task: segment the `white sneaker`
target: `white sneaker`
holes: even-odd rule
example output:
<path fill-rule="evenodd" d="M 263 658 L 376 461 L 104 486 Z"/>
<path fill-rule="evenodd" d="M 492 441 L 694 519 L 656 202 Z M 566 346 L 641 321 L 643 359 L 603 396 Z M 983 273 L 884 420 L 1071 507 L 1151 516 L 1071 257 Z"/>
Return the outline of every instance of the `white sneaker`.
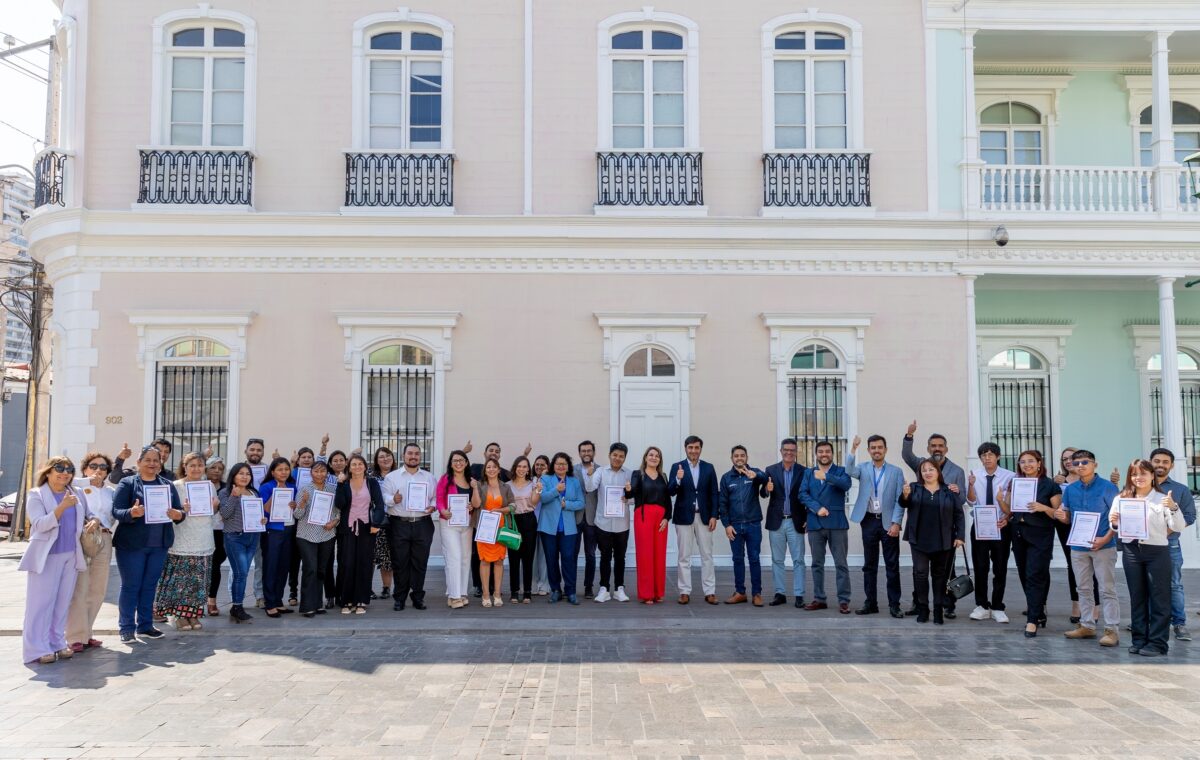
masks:
<path fill-rule="evenodd" d="M 594 600 L 597 603 L 603 603 L 609 601 L 611 597 L 606 587 L 601 587 L 598 593 L 595 595 Z"/>
<path fill-rule="evenodd" d="M 970 613 L 969 618 L 973 620 L 980 621 L 986 620 L 990 618 L 992 614 L 992 611 L 986 609 L 981 606 L 978 606 Z"/>
<path fill-rule="evenodd" d="M 629 598 L 626 593 L 623 586 L 617 588 L 616 592 L 612 595 L 614 599 L 619 602 L 628 602 Z"/>
<path fill-rule="evenodd" d="M 1006 624 L 1010 622 L 1008 617 L 1004 611 L 994 610 L 991 613 L 991 617 L 995 622 L 1000 623 Z"/>

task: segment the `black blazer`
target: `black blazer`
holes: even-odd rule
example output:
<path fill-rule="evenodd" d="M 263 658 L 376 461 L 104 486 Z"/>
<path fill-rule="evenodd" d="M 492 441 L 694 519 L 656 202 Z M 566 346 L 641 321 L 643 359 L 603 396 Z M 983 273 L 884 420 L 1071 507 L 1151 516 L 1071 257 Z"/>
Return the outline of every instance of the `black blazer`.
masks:
<path fill-rule="evenodd" d="M 372 477 L 367 477 L 366 482 L 371 500 L 369 515 L 371 527 L 381 528 L 386 525 L 387 518 L 386 507 L 382 493 L 379 480 Z M 335 506 L 340 512 L 339 523 L 337 527 L 337 533 L 342 534 L 349 532 L 349 514 L 351 503 L 351 491 L 349 479 L 337 484 L 334 500 Z"/>
<path fill-rule="evenodd" d="M 686 459 L 673 465 L 666 472 L 669 494 L 675 498 L 672 516 L 672 523 L 680 525 L 692 525 L 697 511 L 692 505 L 698 503 L 700 520 L 706 524 L 711 520 L 718 518 L 718 491 L 719 482 L 713 465 L 701 459 L 698 466 L 699 484 L 693 483 L 689 464 Z M 684 467 L 684 477 L 682 482 L 677 481 L 675 476 L 680 466 Z"/>
<path fill-rule="evenodd" d="M 907 513 L 903 537 L 914 548 L 926 553 L 954 550 L 954 540 L 963 540 L 965 519 L 957 496 L 944 486 L 932 494 L 921 483 L 910 483 L 910 497 L 901 496 L 900 503 Z"/>
<path fill-rule="evenodd" d="M 803 534 L 806 529 L 807 509 L 800 500 L 800 487 L 806 468 L 798 463 L 793 465 L 790 493 L 784 494 L 785 485 L 783 465 L 779 462 L 768 466 L 765 471 L 766 475 L 774 484 L 773 491 L 768 494 L 765 484 L 760 487 L 760 496 L 769 498 L 764 527 L 769 531 L 778 530 L 782 524 L 784 512 L 784 502 L 785 496 L 790 502 L 791 519 L 797 531 Z"/>

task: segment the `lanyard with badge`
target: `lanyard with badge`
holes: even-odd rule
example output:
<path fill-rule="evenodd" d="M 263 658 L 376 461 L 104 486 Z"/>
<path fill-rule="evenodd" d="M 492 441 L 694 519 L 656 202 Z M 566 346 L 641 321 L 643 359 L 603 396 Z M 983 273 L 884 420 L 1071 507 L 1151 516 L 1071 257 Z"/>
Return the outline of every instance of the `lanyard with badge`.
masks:
<path fill-rule="evenodd" d="M 886 471 L 885 468 L 872 468 L 876 470 L 873 474 L 873 496 L 871 502 L 871 509 L 872 513 L 880 514 L 882 512 L 881 503 L 879 496 L 879 486 Z"/>

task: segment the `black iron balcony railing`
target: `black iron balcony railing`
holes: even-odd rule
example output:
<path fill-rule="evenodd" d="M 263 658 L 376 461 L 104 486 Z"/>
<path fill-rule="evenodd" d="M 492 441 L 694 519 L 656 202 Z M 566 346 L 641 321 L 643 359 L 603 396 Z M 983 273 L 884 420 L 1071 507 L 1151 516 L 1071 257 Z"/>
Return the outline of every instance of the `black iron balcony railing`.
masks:
<path fill-rule="evenodd" d="M 345 207 L 448 208 L 453 208 L 454 198 L 453 173 L 455 158 L 451 153 L 365 152 L 346 152 L 346 166 Z"/>
<path fill-rule="evenodd" d="M 34 195 L 34 208 L 52 204 L 61 206 L 65 205 L 64 193 L 65 189 L 65 177 L 68 154 L 51 149 L 45 149 L 35 158 L 34 167 L 35 182 Z"/>
<path fill-rule="evenodd" d="M 248 206 L 252 204 L 253 154 L 245 150 L 159 148 L 140 150 L 140 178 L 138 204 L 235 205 Z"/>
<path fill-rule="evenodd" d="M 626 206 L 639 207 L 672 206 L 703 206 L 702 153 L 694 151 L 631 151 L 627 152 L 601 152 L 597 154 L 597 206 Z"/>
<path fill-rule="evenodd" d="M 763 155 L 763 206 L 769 208 L 822 207 L 862 208 L 870 206 L 870 154 L 849 152 L 776 152 Z"/>

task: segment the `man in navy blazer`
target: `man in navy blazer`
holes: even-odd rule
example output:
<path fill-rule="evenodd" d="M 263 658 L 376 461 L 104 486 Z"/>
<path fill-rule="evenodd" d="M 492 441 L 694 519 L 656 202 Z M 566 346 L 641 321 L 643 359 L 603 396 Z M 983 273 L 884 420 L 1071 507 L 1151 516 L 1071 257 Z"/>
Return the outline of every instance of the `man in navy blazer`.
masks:
<path fill-rule="evenodd" d="M 679 604 L 689 604 L 691 595 L 692 557 L 698 550 L 701 560 L 701 580 L 705 601 L 713 605 L 717 604 L 715 570 L 712 553 L 712 533 L 716 530 L 718 514 L 718 479 L 712 464 L 700 459 L 704 442 L 697 436 L 691 435 L 684 440 L 686 459 L 674 464 L 667 473 L 669 494 L 675 498 L 672 521 L 675 525 L 677 539 Z"/>
<path fill-rule="evenodd" d="M 794 603 L 797 608 L 804 607 L 805 581 L 805 553 L 804 536 L 807 517 L 807 511 L 800 499 L 800 488 L 806 468 L 797 463 L 798 444 L 795 438 L 786 438 L 780 444 L 781 461 L 766 467 L 767 482 L 761 489 L 761 495 L 769 498 L 765 526 L 768 532 L 771 550 L 774 597 L 768 606 L 778 606 L 786 603 L 785 586 L 786 572 L 785 563 L 789 549 L 792 557 Z"/>
<path fill-rule="evenodd" d="M 846 497 L 851 485 L 851 478 L 842 467 L 833 463 L 834 451 L 830 441 L 819 441 L 814 448 L 818 465 L 806 470 L 801 487 L 801 499 L 808 512 L 807 531 L 812 558 L 811 563 L 814 599 L 803 608 L 807 610 L 827 609 L 824 582 L 824 564 L 827 547 L 832 553 L 836 570 L 836 582 L 840 613 L 849 615 L 850 585 L 847 561 L 849 524 L 846 513 Z"/>
<path fill-rule="evenodd" d="M 870 461 L 856 465 L 855 454 L 861 442 L 860 436 L 855 436 L 850 453 L 846 459 L 846 468 L 851 477 L 859 481 L 857 498 L 850 518 L 861 525 L 864 555 L 863 568 L 865 602 L 855 615 L 878 614 L 877 589 L 878 563 L 881 549 L 884 558 L 889 612 L 893 618 L 904 618 L 900 608 L 900 595 L 899 544 L 904 512 L 898 501 L 906 481 L 903 472 L 899 467 L 886 462 L 887 442 L 882 435 L 872 435 L 866 440 Z"/>

